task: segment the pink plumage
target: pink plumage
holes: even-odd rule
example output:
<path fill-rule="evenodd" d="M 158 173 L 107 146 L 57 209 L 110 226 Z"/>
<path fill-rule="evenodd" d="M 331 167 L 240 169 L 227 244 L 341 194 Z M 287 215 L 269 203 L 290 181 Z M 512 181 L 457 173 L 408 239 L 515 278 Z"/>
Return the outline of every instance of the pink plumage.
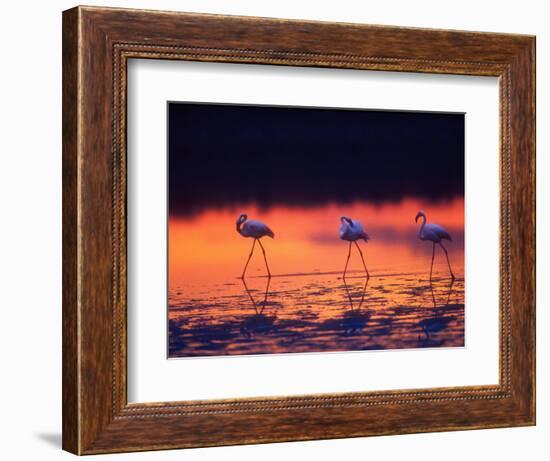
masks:
<path fill-rule="evenodd" d="M 274 238 L 274 234 L 272 230 L 268 226 L 262 222 L 257 220 L 249 220 L 245 221 L 241 228 L 241 234 L 245 237 L 250 237 L 259 239 L 266 236 Z"/>
<path fill-rule="evenodd" d="M 432 278 L 434 257 L 435 257 L 435 245 L 438 244 L 443 250 L 445 254 L 452 279 L 454 280 L 455 277 L 451 267 L 447 250 L 440 241 L 445 240 L 453 241 L 450 235 L 441 225 L 433 223 L 426 223 L 427 219 L 425 214 L 423 211 L 419 211 L 414 219 L 416 223 L 420 217 L 422 219 L 422 223 L 418 233 L 419 240 L 430 241 L 433 243 L 432 256 L 430 274 L 430 282 Z"/>
<path fill-rule="evenodd" d="M 358 240 L 363 240 L 366 242 L 371 239 L 360 222 L 346 217 L 342 217 L 341 220 L 340 232 L 339 233 L 340 239 L 352 242 Z"/>
<path fill-rule="evenodd" d="M 241 236 L 254 239 L 250 253 L 245 265 L 241 278 L 245 277 L 247 267 L 254 252 L 256 241 L 260 245 L 263 255 L 268 277 L 272 277 L 267 260 L 266 253 L 260 239 L 267 236 L 267 237 L 274 238 L 274 232 L 263 222 L 256 220 L 248 220 L 247 214 L 241 214 L 236 222 L 236 230 Z"/>
<path fill-rule="evenodd" d="M 351 254 L 352 241 L 354 243 L 361 257 L 364 269 L 368 279 L 370 275 L 366 265 L 362 250 L 357 242 L 359 240 L 363 240 L 367 243 L 370 238 L 363 226 L 360 222 L 345 216 L 340 217 L 341 224 L 339 234 L 340 239 L 349 242 L 347 258 L 343 274 L 343 278 L 345 279 L 348 265 Z"/>

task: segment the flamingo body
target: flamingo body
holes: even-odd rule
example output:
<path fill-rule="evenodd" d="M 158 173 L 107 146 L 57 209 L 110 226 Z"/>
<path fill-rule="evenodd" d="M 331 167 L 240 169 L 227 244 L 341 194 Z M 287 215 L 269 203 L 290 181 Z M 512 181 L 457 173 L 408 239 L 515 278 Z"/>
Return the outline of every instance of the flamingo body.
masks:
<path fill-rule="evenodd" d="M 274 234 L 272 230 L 264 223 L 260 221 L 256 220 L 247 220 L 242 224 L 240 234 L 244 237 L 249 237 L 257 239 L 267 236 L 273 238 L 274 238 Z"/>
<path fill-rule="evenodd" d="M 347 241 L 352 242 L 363 239 L 366 243 L 370 238 L 366 231 L 364 229 L 363 225 L 358 221 L 343 217 L 342 216 L 339 235 L 341 239 Z"/>
<path fill-rule="evenodd" d="M 441 226 L 437 224 L 433 223 L 426 223 L 419 231 L 419 238 L 422 240 L 429 240 L 436 243 L 440 243 L 444 239 L 452 241 L 450 234 Z"/>

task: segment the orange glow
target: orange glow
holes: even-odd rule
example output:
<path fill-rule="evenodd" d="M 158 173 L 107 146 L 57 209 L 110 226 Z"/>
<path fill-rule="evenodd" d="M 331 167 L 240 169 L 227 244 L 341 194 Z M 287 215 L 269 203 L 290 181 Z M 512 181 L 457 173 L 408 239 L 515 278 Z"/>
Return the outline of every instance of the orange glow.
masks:
<path fill-rule="evenodd" d="M 446 243 L 456 273 L 463 273 L 463 253 L 464 203 L 462 199 L 437 204 L 409 199 L 401 202 L 379 205 L 360 203 L 342 206 L 334 204 L 316 208 L 275 207 L 263 212 L 256 206 L 244 206 L 240 209 L 210 210 L 192 218 L 171 218 L 169 222 L 169 282 L 171 287 L 200 284 L 201 280 L 235 279 L 240 275 L 252 244 L 252 239 L 243 237 L 235 231 L 235 222 L 240 212 L 246 212 L 250 219 L 258 219 L 266 223 L 275 233 L 275 239 L 262 238 L 273 275 L 280 274 L 342 271 L 347 253 L 347 242 L 341 241 L 338 236 L 341 215 L 349 216 L 362 222 L 372 239 L 368 244 L 360 243 L 365 252 L 367 264 L 372 275 L 389 271 L 408 271 L 429 270 L 432 245 L 417 238 L 418 225 L 414 221 L 417 211 L 422 209 L 426 212 L 429 222 L 435 222 L 445 227 L 454 238 L 453 242 Z M 247 270 L 250 275 L 264 275 L 265 266 L 258 246 Z M 350 263 L 350 270 L 360 269 L 361 261 L 354 250 Z M 444 255 L 436 253 L 436 269 L 445 267 Z"/>
<path fill-rule="evenodd" d="M 461 199 L 446 203 L 429 203 L 416 200 L 405 200 L 400 203 L 377 205 L 358 203 L 347 206 L 333 205 L 309 208 L 275 207 L 265 211 L 251 205 L 229 210 L 210 210 L 192 218 L 171 218 L 169 223 L 169 353 L 171 357 L 381 349 L 391 349 L 446 346 L 459 347 L 464 345 L 464 203 Z M 425 211 L 429 221 L 443 225 L 454 239 L 445 243 L 457 279 L 452 283 L 442 250 L 436 252 L 433 282 L 428 281 L 433 244 L 417 238 L 419 226 L 413 220 L 420 209 Z M 244 211 L 250 218 L 264 221 L 275 233 L 275 239 L 262 238 L 273 277 L 268 279 L 261 251 L 258 245 L 248 268 L 246 280 L 239 279 L 253 241 L 236 233 L 236 219 Z M 367 244 L 360 242 L 372 278 L 366 279 L 358 252 L 353 248 L 347 278 L 342 277 L 349 244 L 339 239 L 340 215 L 346 215 L 363 223 L 372 240 Z"/>

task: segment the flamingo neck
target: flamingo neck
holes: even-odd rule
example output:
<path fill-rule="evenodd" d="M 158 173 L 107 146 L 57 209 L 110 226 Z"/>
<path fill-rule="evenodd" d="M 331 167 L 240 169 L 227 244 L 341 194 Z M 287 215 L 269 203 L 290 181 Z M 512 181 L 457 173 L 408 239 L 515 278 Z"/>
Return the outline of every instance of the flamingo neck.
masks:
<path fill-rule="evenodd" d="M 242 232 L 242 231 L 241 227 L 244 221 L 238 220 L 236 224 L 236 229 L 239 234 L 243 235 Z"/>
<path fill-rule="evenodd" d="M 426 218 L 423 214 L 421 217 L 422 219 L 422 221 L 418 234 L 421 238 L 422 237 L 425 224 L 426 224 Z"/>

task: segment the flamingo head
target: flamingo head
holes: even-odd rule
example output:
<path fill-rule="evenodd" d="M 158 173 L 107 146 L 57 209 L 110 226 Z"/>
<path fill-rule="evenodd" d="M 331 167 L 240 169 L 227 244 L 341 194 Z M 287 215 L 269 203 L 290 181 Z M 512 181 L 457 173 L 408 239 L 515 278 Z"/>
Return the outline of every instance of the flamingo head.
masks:
<path fill-rule="evenodd" d="M 426 218 L 426 216 L 424 212 L 425 211 L 419 210 L 415 218 L 415 222 L 418 222 L 418 220 L 421 216 L 422 217 Z"/>
<path fill-rule="evenodd" d="M 239 225 L 243 224 L 247 219 L 247 214 L 242 213 L 238 218 L 236 224 Z"/>
<path fill-rule="evenodd" d="M 344 220 L 347 224 L 351 225 L 352 223 L 352 222 L 351 218 L 345 216 L 341 216 L 340 220 L 342 224 L 343 222 L 344 224 Z"/>

